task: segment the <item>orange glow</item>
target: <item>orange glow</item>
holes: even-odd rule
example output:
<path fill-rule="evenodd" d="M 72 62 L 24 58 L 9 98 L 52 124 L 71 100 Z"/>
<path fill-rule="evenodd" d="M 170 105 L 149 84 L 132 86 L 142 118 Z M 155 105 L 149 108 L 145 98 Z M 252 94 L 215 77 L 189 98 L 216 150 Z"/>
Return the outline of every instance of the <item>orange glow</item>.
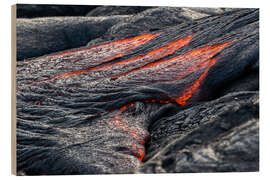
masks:
<path fill-rule="evenodd" d="M 223 44 L 211 46 L 206 46 L 206 47 L 194 50 L 182 56 L 182 58 L 188 61 L 191 59 L 196 59 L 196 61 L 191 63 L 186 69 L 188 73 L 184 73 L 180 75 L 177 79 L 181 79 L 187 75 L 193 72 L 195 72 L 206 67 L 207 67 L 203 73 L 201 75 L 191 86 L 184 90 L 184 92 L 177 98 L 175 100 L 178 104 L 183 105 L 187 104 L 188 98 L 189 100 L 192 96 L 194 94 L 198 91 L 199 87 L 204 79 L 206 78 L 207 74 L 210 69 L 217 61 L 217 60 L 213 58 L 214 55 L 219 52 L 227 46 L 231 44 L 232 43 L 228 42 Z M 196 66 L 197 63 L 199 63 L 199 66 Z"/>
<path fill-rule="evenodd" d="M 132 145 L 132 151 L 136 154 L 136 158 L 137 157 L 139 161 L 142 161 L 145 156 L 145 152 L 144 149 L 140 148 L 136 148 L 138 147 L 136 145 Z"/>
<path fill-rule="evenodd" d="M 125 110 L 127 107 L 128 106 L 124 106 L 120 108 L 121 111 Z"/>
<path fill-rule="evenodd" d="M 130 135 L 138 142 L 142 145 L 146 144 L 145 143 L 145 140 L 141 138 L 138 131 L 130 127 L 129 128 L 129 124 L 122 121 L 121 120 L 122 117 L 119 112 L 118 115 L 114 116 L 114 119 L 109 121 L 109 122 L 115 126 L 115 127 L 120 128 L 125 132 Z M 144 148 L 138 148 L 134 143 L 131 147 L 131 150 L 135 155 L 139 161 L 142 161 L 145 155 Z M 120 108 L 120 111 L 122 111 L 126 109 L 127 107 L 131 107 L 134 106 L 134 103 L 130 103 L 126 106 L 124 106 Z M 141 136 L 143 136 L 142 134 Z M 145 138 L 147 138 L 146 136 Z"/>
<path fill-rule="evenodd" d="M 129 59 L 114 63 L 117 64 L 123 64 L 137 61 L 141 59 L 146 63 L 149 61 L 162 58 L 163 57 L 169 55 L 173 53 L 177 50 L 186 45 L 191 41 L 192 37 L 192 35 L 190 35 L 190 36 L 182 38 L 179 39 L 173 42 L 154 50 L 149 52 L 145 55 L 141 56 L 139 56 Z M 117 79 L 118 77 L 127 75 L 128 73 L 135 72 L 141 69 L 140 67 L 140 69 L 136 69 L 129 72 L 124 73 L 117 75 L 114 76 L 114 79 Z M 113 66 L 111 65 L 107 65 L 106 68 Z M 141 68 L 147 68 L 147 65 L 146 65 Z M 153 64 L 155 64 L 154 62 Z M 149 67 L 151 67 L 150 65 Z"/>
<path fill-rule="evenodd" d="M 93 62 L 85 66 L 87 66 L 92 65 L 96 63 L 100 64 L 101 63 L 105 63 L 110 61 L 113 59 L 123 56 L 127 52 L 148 42 L 153 39 L 159 35 L 158 33 L 153 33 L 155 34 L 144 34 L 136 37 L 130 38 L 128 38 L 99 45 L 87 48 L 82 48 L 74 50 L 58 53 L 50 55 L 47 57 L 62 56 L 67 55 L 76 57 L 77 55 L 79 59 L 81 55 L 87 54 L 90 58 L 95 55 L 97 56 L 97 59 Z M 69 77 L 73 75 L 78 75 L 86 73 L 90 71 L 98 70 L 103 68 L 104 65 L 103 65 L 95 67 L 66 73 L 61 75 L 59 75 L 39 81 L 40 82 L 49 81 L 57 79 L 65 78 Z M 81 61 L 82 60 L 77 60 L 72 63 L 77 63 Z M 101 57 L 104 56 L 104 55 L 109 57 Z"/>
<path fill-rule="evenodd" d="M 138 160 L 142 161 L 145 156 L 145 153 L 143 149 L 137 149 L 137 150 L 139 154 L 138 158 L 137 156 Z"/>
<path fill-rule="evenodd" d="M 187 100 L 191 98 L 194 93 L 196 93 L 199 88 L 199 87 L 201 84 L 201 83 L 206 77 L 209 70 L 216 62 L 216 60 L 214 59 L 212 59 L 207 68 L 201 75 L 189 88 L 185 89 L 183 94 L 181 95 L 176 99 L 175 100 L 179 105 L 183 105 L 187 104 Z"/>
<path fill-rule="evenodd" d="M 160 58 L 168 55 L 171 54 L 182 47 L 188 44 L 192 38 L 191 34 L 190 36 L 182 38 L 179 39 L 173 42 L 149 52 L 147 54 L 140 56 L 135 57 L 130 59 L 125 60 L 115 63 L 116 64 L 124 64 L 129 62 L 133 62 L 138 60 L 140 59 L 144 59 L 145 62 L 148 59 L 158 59 Z"/>
<path fill-rule="evenodd" d="M 168 81 L 172 81 L 179 80 L 185 77 L 190 74 L 198 71 L 202 69 L 206 68 L 199 78 L 194 82 L 191 86 L 184 90 L 182 94 L 176 98 L 172 100 L 163 101 L 155 100 L 144 100 L 145 103 L 168 103 L 174 101 L 180 105 L 185 105 L 190 98 L 198 91 L 199 87 L 204 79 L 206 78 L 207 74 L 210 69 L 217 61 L 214 57 L 216 54 L 226 47 L 231 44 L 231 42 L 227 42 L 222 44 L 217 45 L 213 45 L 207 46 L 193 50 L 184 54 L 168 59 L 161 60 L 157 62 L 150 63 L 138 69 L 135 69 L 129 72 L 123 73 L 119 75 L 115 76 L 116 77 L 127 75 L 129 73 L 152 67 L 169 62 L 174 62 L 166 67 L 169 69 L 172 67 L 181 67 L 182 71 L 180 69 L 178 73 L 179 74 L 177 78 L 170 80 L 166 80 Z"/>
<path fill-rule="evenodd" d="M 141 59 L 145 62 L 155 59 L 159 59 L 160 58 L 168 55 L 171 54 L 180 48 L 188 44 L 192 38 L 191 34 L 190 36 L 183 38 L 181 38 L 160 48 L 151 51 L 144 55 L 138 56 L 137 57 L 109 64 L 102 65 L 95 67 L 90 68 L 86 70 L 82 70 L 75 72 L 66 73 L 62 75 L 56 76 L 55 79 L 67 78 L 73 75 L 78 75 L 92 71 L 100 70 L 109 68 L 117 64 L 117 65 L 124 64 L 137 61 Z M 137 40 L 137 41 L 147 37 L 148 39 L 141 42 L 138 44 L 140 45 L 147 42 L 157 36 L 157 34 L 153 35 L 141 36 L 137 37 Z M 124 53 L 120 53 L 113 56 L 106 58 L 99 62 L 106 62 L 115 58 L 120 57 L 124 55 Z M 120 40 L 122 41 L 112 42 L 115 43 L 123 43 L 128 41 L 126 40 Z M 131 48 L 135 48 L 135 46 Z M 137 43 L 136 48 L 138 45 Z M 132 38 L 135 39 L 136 39 L 136 38 Z"/>
<path fill-rule="evenodd" d="M 142 61 L 146 62 L 150 61 L 154 59 L 158 59 L 173 53 L 174 52 L 184 46 L 188 44 L 192 38 L 191 34 L 190 36 L 182 38 L 179 39 L 173 42 L 159 48 L 151 51 L 144 55 L 136 56 L 136 57 L 109 64 L 108 64 L 101 66 L 90 68 L 89 71 L 93 71 L 110 68 L 114 65 L 118 65 L 125 64 L 131 62 L 135 62 L 139 60 L 144 60 Z"/>
<path fill-rule="evenodd" d="M 186 67 L 185 71 L 182 71 L 180 76 L 176 80 L 182 79 L 185 76 L 201 69 L 206 65 L 209 63 L 205 61 L 207 61 L 224 48 L 230 44 L 229 42 L 218 45 L 206 46 L 202 48 L 196 49 L 186 53 L 169 59 L 165 59 L 147 64 L 137 69 L 134 69 L 128 72 L 123 73 L 118 75 L 115 75 L 114 78 L 117 78 L 121 76 L 126 76 L 127 74 L 136 72 L 145 69 L 154 67 L 163 64 L 174 61 L 176 61 L 176 63 L 183 63 L 190 62 L 189 64 L 185 65 Z M 169 68 L 175 66 L 174 64 L 170 65 L 166 67 Z"/>
<path fill-rule="evenodd" d="M 115 127 L 119 127 L 125 132 L 129 134 L 141 144 L 144 145 L 145 143 L 145 141 L 139 137 L 138 132 L 138 131 L 131 128 L 130 128 L 128 124 L 123 122 L 119 119 L 121 119 L 121 116 L 117 115 L 116 115 L 113 120 L 110 120 L 110 124 L 111 122 Z"/>
<path fill-rule="evenodd" d="M 58 56 L 69 55 L 73 53 L 78 53 L 87 51 L 91 50 L 95 50 L 97 51 L 102 48 L 110 46 L 121 45 L 126 46 L 129 48 L 133 49 L 149 41 L 159 35 L 157 34 L 159 33 L 156 33 L 152 34 L 144 34 L 136 37 L 128 38 L 111 42 L 105 43 L 98 45 L 90 47 L 86 47 L 73 50 L 61 52 L 59 53 L 55 53 L 48 56 Z"/>
<path fill-rule="evenodd" d="M 151 67 L 156 65 L 162 63 L 175 60 L 182 66 L 183 66 L 186 71 L 178 76 L 176 80 L 178 80 L 184 77 L 189 74 L 200 70 L 206 68 L 199 78 L 193 82 L 190 86 L 183 91 L 181 95 L 176 98 L 172 100 L 171 99 L 166 101 L 162 100 L 154 100 L 156 99 L 148 100 L 144 100 L 145 103 L 168 103 L 174 101 L 180 105 L 184 105 L 188 103 L 187 101 L 197 92 L 201 84 L 206 77 L 208 72 L 211 68 L 217 61 L 214 56 L 223 49 L 231 43 L 224 43 L 218 45 L 206 46 L 202 48 L 196 49 L 184 54 L 177 56 L 173 58 L 156 62 L 143 66 L 145 68 Z M 113 120 L 110 121 L 114 126 L 119 127 L 125 132 L 129 134 L 141 144 L 144 145 L 145 141 L 139 137 L 137 130 L 130 128 L 128 124 L 123 122 L 120 120 L 121 116 L 120 115 L 116 115 Z M 135 153 L 138 160 L 142 161 L 145 156 L 145 152 L 143 148 L 139 148 L 135 145 L 132 144 L 131 151 Z M 127 105 L 120 108 L 121 112 L 129 107 L 134 106 L 134 102 L 132 102 Z M 187 61 L 189 63 L 182 64 Z M 170 64 L 169 67 L 173 67 Z"/>
<path fill-rule="evenodd" d="M 81 52 L 90 54 L 93 52 L 108 51 L 107 56 L 102 59 L 97 59 L 98 63 L 96 67 L 70 72 L 40 81 L 39 82 L 69 77 L 74 75 L 78 75 L 90 72 L 109 68 L 115 65 L 119 65 L 133 63 L 126 68 L 134 68 L 119 74 L 111 75 L 112 79 L 110 80 L 114 80 L 121 76 L 125 76 L 131 73 L 143 73 L 141 74 L 136 74 L 137 78 L 145 74 L 144 70 L 150 71 L 153 75 L 157 73 L 162 74 L 168 72 L 174 72 L 173 76 L 169 76 L 165 81 L 175 81 L 180 80 L 193 73 L 205 69 L 199 78 L 195 81 L 177 97 L 166 100 L 144 100 L 145 103 L 164 103 L 175 102 L 181 105 L 185 105 L 190 98 L 197 92 L 202 82 L 206 77 L 209 70 L 217 61 L 214 56 L 226 47 L 232 43 L 229 42 L 201 47 L 168 59 L 157 60 L 173 53 L 177 50 L 188 44 L 192 39 L 194 35 L 188 35 L 190 36 L 180 38 L 166 45 L 151 51 L 143 55 L 137 56 L 133 58 L 123 60 L 116 62 L 110 62 L 111 60 L 124 55 L 128 51 L 133 49 L 145 43 L 158 36 L 160 34 L 157 33 L 153 34 L 144 34 L 136 37 L 124 39 L 99 45 L 88 48 L 84 48 L 53 55 L 65 55 L 69 53 L 76 53 Z M 134 105 L 134 102 L 120 108 L 121 112 L 122 111 Z M 136 61 L 137 67 L 133 66 Z M 104 52 L 100 53 L 104 55 Z M 159 60 L 155 62 L 151 61 Z M 159 79 L 155 80 L 159 82 Z M 121 66 L 120 68 L 125 68 Z M 113 53 L 109 52 L 113 51 Z"/>
<path fill-rule="evenodd" d="M 166 104 L 170 102 L 168 101 L 159 101 L 159 103 L 166 103 Z"/>
<path fill-rule="evenodd" d="M 129 103 L 129 104 L 122 107 L 119 109 L 122 111 L 128 108 L 129 107 L 135 106 L 134 105 L 134 103 L 133 102 Z"/>

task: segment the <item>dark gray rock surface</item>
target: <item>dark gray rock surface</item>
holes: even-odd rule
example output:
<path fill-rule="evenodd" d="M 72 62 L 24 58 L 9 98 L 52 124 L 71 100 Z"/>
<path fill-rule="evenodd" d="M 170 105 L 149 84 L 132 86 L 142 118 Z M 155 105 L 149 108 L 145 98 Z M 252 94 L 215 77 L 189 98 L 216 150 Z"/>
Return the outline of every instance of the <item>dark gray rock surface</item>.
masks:
<path fill-rule="evenodd" d="M 52 17 L 40 18 L 26 19 L 22 18 L 17 20 L 17 60 L 21 60 L 33 57 L 41 56 L 47 54 L 63 50 L 82 46 L 87 44 L 91 40 L 99 37 L 103 35 L 111 26 L 124 19 L 128 16 L 115 16 L 107 17 Z"/>
<path fill-rule="evenodd" d="M 181 172 L 220 172 L 259 171 L 259 165 L 259 112 L 259 9 L 253 9 L 197 9 L 159 7 L 161 8 L 151 8 L 136 14 L 98 17 L 62 17 L 23 19 L 18 19 L 18 49 L 24 50 L 17 53 L 21 60 L 17 62 L 16 76 L 17 116 L 17 171 L 19 175 L 70 174 L 150 173 Z M 41 56 L 25 60 L 25 52 L 30 53 L 40 52 L 29 57 Z M 70 48 L 89 42 L 88 46 L 75 49 Z M 44 32 L 32 36 L 35 31 Z"/>
<path fill-rule="evenodd" d="M 137 6 L 99 6 L 92 10 L 88 13 L 87 12 L 86 16 L 104 16 L 121 15 L 127 15 L 136 14 L 150 8 L 154 8 L 153 7 Z"/>
<path fill-rule="evenodd" d="M 27 18 L 46 17 L 65 16 L 84 16 L 90 11 L 94 9 L 99 6 L 93 5 L 56 5 L 42 4 L 44 5 L 38 4 L 17 4 L 17 18 Z"/>
<path fill-rule="evenodd" d="M 67 5 L 63 6 L 53 5 L 27 5 L 19 4 L 17 7 L 17 13 L 19 18 L 17 20 L 17 60 L 21 60 L 33 57 L 36 57 L 55 52 L 86 45 L 89 41 L 89 46 L 116 39 L 137 35 L 144 33 L 163 29 L 180 24 L 187 25 L 193 21 L 207 16 L 220 14 L 229 11 L 233 10 L 229 8 L 220 8 L 216 9 L 210 8 L 191 8 L 169 7 L 147 7 L 125 6 L 118 7 L 112 6 L 102 6 L 98 7 L 94 6 L 77 6 Z M 91 11 L 86 15 L 90 17 L 83 17 L 86 11 Z M 64 13 L 66 17 L 53 17 L 51 16 L 63 16 Z M 68 16 L 76 16 L 81 16 L 79 17 L 67 17 Z"/>
<path fill-rule="evenodd" d="M 183 172 L 187 173 L 196 172 L 220 172 L 243 171 L 259 171 L 259 165 L 259 101 L 258 92 L 240 92 L 229 94 L 216 100 L 200 104 L 184 110 L 179 110 L 169 117 L 164 117 L 159 119 L 152 123 L 149 129 L 150 137 L 146 154 L 145 163 L 139 170 L 140 173 L 168 173 Z"/>
<path fill-rule="evenodd" d="M 111 27 L 104 36 L 97 39 L 93 41 L 90 41 L 88 45 L 93 45 L 98 42 L 104 42 L 102 41 L 117 39 L 130 36 L 136 34 L 136 35 L 144 33 L 149 32 L 166 29 L 171 26 L 181 25 L 184 27 L 190 25 L 195 20 L 215 14 L 216 15 L 224 13 L 228 11 L 232 11 L 234 9 L 226 8 L 192 8 L 170 7 L 152 7 L 141 12 L 133 15 L 129 16 L 129 18 L 123 20 Z"/>

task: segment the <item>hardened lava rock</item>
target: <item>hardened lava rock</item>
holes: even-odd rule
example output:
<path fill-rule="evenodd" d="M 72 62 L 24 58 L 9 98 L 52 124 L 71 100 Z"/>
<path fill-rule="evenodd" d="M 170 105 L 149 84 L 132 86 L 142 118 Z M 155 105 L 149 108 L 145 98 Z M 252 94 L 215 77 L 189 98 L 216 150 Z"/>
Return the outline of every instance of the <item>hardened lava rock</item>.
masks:
<path fill-rule="evenodd" d="M 208 172 L 259 171 L 259 101 L 258 92 L 254 91 L 243 91 L 236 93 L 232 93 L 213 101 L 202 103 L 189 108 L 176 110 L 170 117 L 164 117 L 154 122 L 149 129 L 151 139 L 148 144 L 148 148 L 146 152 L 145 164 L 140 168 L 139 173 L 177 173 Z"/>
<path fill-rule="evenodd" d="M 259 9 L 208 9 L 152 7 L 131 15 L 118 15 L 102 17 L 53 17 L 26 19 L 21 19 L 17 21 L 18 57 L 16 70 L 17 124 L 17 171 L 19 175 L 139 173 L 186 172 L 258 171 L 259 167 L 258 113 L 259 103 L 258 94 L 259 82 Z"/>

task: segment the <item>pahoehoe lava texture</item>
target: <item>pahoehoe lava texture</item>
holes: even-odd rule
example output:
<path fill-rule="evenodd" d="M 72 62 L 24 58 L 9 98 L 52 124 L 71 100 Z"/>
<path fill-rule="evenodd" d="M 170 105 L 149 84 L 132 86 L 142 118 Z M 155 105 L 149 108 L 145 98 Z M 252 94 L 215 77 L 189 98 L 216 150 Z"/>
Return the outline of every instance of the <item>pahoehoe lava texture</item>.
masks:
<path fill-rule="evenodd" d="M 105 33 L 111 26 L 124 19 L 128 16 L 108 16 L 106 17 L 53 17 L 35 18 L 31 19 L 23 18 L 17 19 L 17 59 L 22 60 L 28 58 L 35 57 L 43 55 L 54 52 L 77 47 L 85 45 L 91 40 L 99 37 Z"/>
<path fill-rule="evenodd" d="M 45 40 L 40 39 L 41 48 L 48 46 L 49 42 L 54 43 L 49 51 L 31 56 L 25 56 L 22 50 L 18 56 L 34 58 L 17 61 L 16 93 L 17 99 L 17 172 L 21 175 L 66 174 L 151 173 L 186 172 L 258 171 L 259 167 L 259 109 L 259 74 L 259 9 L 225 9 L 148 7 L 143 10 L 134 9 L 132 15 L 119 15 L 120 13 L 112 12 L 113 16 L 99 17 L 87 17 L 76 19 L 55 17 L 50 19 L 51 25 L 47 19 L 21 19 L 16 26 L 21 28 L 19 35 L 23 40 L 18 46 L 26 52 L 36 47 L 26 43 L 27 39 L 34 41 L 32 37 L 21 35 L 28 29 L 23 27 L 34 22 L 39 36 L 49 36 L 55 27 L 55 34 Z M 74 49 L 65 39 L 67 35 L 70 41 L 90 43 L 86 46 Z M 60 32 L 73 31 L 62 36 Z M 108 26 L 100 25 L 108 21 Z M 87 27 L 98 26 L 96 29 Z M 64 49 L 68 50 L 57 52 Z"/>
<path fill-rule="evenodd" d="M 24 5 L 22 4 L 17 6 L 17 60 L 21 60 L 33 57 L 37 57 L 42 55 L 72 48 L 75 48 L 86 45 L 89 41 L 89 46 L 99 43 L 113 40 L 130 36 L 133 36 L 159 29 L 163 29 L 173 25 L 187 23 L 196 19 L 215 14 L 219 14 L 231 10 L 227 8 L 220 9 L 202 8 L 195 9 L 174 7 L 136 7 L 122 6 L 118 7 L 112 6 L 102 6 L 98 7 L 94 6 L 75 6 L 67 5 L 63 6 L 55 5 Z M 87 10 L 91 10 L 85 17 L 83 13 Z M 66 14 L 64 18 L 58 16 L 62 16 Z"/>
<path fill-rule="evenodd" d="M 146 153 L 147 155 L 145 159 L 146 163 L 140 168 L 139 172 L 147 173 L 196 172 L 205 172 L 258 171 L 259 163 L 259 158 L 258 145 L 259 147 L 258 126 L 258 92 L 247 92 L 243 91 L 236 93 L 232 93 L 213 101 L 199 104 L 184 110 L 175 110 L 175 114 L 169 117 L 162 118 L 152 124 L 149 129 L 151 138 L 148 144 L 149 148 Z"/>
<path fill-rule="evenodd" d="M 154 8 L 153 7 L 137 6 L 99 6 L 92 10 L 88 13 L 87 12 L 86 16 L 106 16 L 119 15 L 123 15 L 136 14 L 150 8 Z"/>

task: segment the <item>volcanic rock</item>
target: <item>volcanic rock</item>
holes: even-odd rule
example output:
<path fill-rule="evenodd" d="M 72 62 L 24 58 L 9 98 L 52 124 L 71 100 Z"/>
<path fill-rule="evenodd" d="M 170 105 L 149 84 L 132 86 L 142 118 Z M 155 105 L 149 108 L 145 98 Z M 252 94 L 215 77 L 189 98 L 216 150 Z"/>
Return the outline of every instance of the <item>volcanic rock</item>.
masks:
<path fill-rule="evenodd" d="M 97 38 L 101 36 L 107 31 L 109 27 L 128 17 L 126 16 L 113 16 L 111 17 L 52 17 L 40 18 L 26 19 L 22 18 L 17 20 L 17 60 L 21 60 L 33 57 L 41 56 L 47 54 L 63 50 L 82 46 L 87 44 L 91 40 Z"/>
<path fill-rule="evenodd" d="M 237 9 L 225 11 L 220 14 L 207 14 L 205 10 L 186 9 L 161 7 L 148 9 L 134 15 L 99 17 L 55 18 L 22 19 L 18 23 L 18 48 L 25 51 L 18 51 L 18 57 L 41 56 L 17 62 L 16 79 L 17 114 L 17 170 L 20 175 L 137 173 L 192 172 L 258 171 L 259 167 L 258 127 L 259 91 L 259 9 Z M 37 33 L 41 38 L 34 37 L 22 27 L 32 23 L 36 25 L 28 25 L 41 33 Z M 75 44 L 89 41 L 88 46 L 61 51 Z M 38 54 L 30 55 L 24 52 L 29 52 L 40 49 Z M 101 25 L 96 29 L 89 28 L 95 24 Z M 102 27 L 107 20 L 108 26 Z M 65 43 L 66 38 L 72 43 Z"/>
<path fill-rule="evenodd" d="M 27 18 L 46 17 L 65 16 L 84 16 L 90 11 L 94 9 L 99 6 L 89 5 L 48 5 L 42 4 L 44 5 L 36 4 L 18 4 L 16 5 L 17 9 L 17 18 Z"/>
<path fill-rule="evenodd" d="M 92 10 L 88 13 L 87 12 L 86 16 L 104 16 L 121 15 L 127 15 L 136 14 L 150 8 L 154 8 L 153 7 L 137 6 L 99 6 Z"/>
<path fill-rule="evenodd" d="M 243 91 L 243 92 L 229 94 L 216 100 L 200 104 L 183 110 L 180 108 L 171 110 L 169 117 L 163 117 L 159 114 L 160 119 L 156 120 L 151 125 L 149 129 L 151 139 L 149 140 L 146 158 L 144 160 L 146 163 L 140 168 L 139 172 L 144 173 L 149 173 L 200 172 L 220 172 L 243 171 L 259 171 L 259 123 L 258 119 L 259 113 L 259 105 L 258 92 Z"/>

